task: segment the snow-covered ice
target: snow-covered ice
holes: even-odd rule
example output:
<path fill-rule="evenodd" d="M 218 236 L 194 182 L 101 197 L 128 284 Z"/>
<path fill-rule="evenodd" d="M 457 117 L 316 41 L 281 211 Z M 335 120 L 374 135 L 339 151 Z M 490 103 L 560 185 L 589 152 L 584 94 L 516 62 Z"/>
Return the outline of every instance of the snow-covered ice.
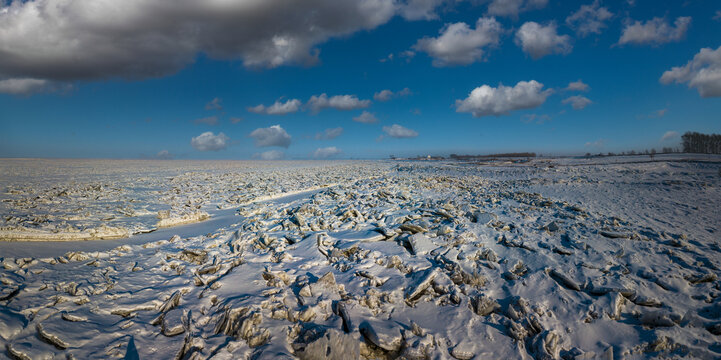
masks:
<path fill-rule="evenodd" d="M 523 163 L 400 162 L 381 161 L 293 162 L 231 162 L 44 160 L 0 160 L 0 239 L 0 281 L 0 358 L 75 358 L 206 359 L 266 358 L 559 359 L 686 357 L 706 359 L 721 358 L 721 238 L 721 158 L 685 155 L 659 155 L 654 158 L 636 157 L 537 159 Z"/>

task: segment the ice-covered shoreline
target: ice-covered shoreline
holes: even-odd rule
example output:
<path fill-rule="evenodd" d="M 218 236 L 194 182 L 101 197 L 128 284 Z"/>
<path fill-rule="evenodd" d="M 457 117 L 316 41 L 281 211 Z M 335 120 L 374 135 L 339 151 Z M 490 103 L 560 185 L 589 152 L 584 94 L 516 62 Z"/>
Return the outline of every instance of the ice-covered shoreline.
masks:
<path fill-rule="evenodd" d="M 359 177 L 373 175 L 370 168 L 362 162 L 320 162 L 314 161 L 282 162 L 233 161 L 134 161 L 62 160 L 2 159 L 0 163 L 0 232 L 0 241 L 66 241 L 116 239 L 153 231 L 157 229 L 189 224 L 206 220 L 217 210 L 237 208 L 248 203 L 268 200 L 333 185 L 341 181 L 351 181 Z"/>
<path fill-rule="evenodd" d="M 171 236 L 173 228 L 161 230 L 168 235 L 145 243 L 125 243 L 108 250 L 76 251 L 50 257 L 1 257 L 0 342 L 8 356 L 97 358 L 122 357 L 133 347 L 142 358 L 456 358 L 533 358 L 556 359 L 687 357 L 715 359 L 721 356 L 721 249 L 719 245 L 721 184 L 719 164 L 671 161 L 563 166 L 565 160 L 544 160 L 509 166 L 425 162 L 364 164 L 367 174 L 279 201 L 258 201 L 239 205 L 238 216 L 218 224 L 215 219 L 182 227 L 189 236 Z M 266 179 L 265 188 L 272 187 L 273 177 Z"/>

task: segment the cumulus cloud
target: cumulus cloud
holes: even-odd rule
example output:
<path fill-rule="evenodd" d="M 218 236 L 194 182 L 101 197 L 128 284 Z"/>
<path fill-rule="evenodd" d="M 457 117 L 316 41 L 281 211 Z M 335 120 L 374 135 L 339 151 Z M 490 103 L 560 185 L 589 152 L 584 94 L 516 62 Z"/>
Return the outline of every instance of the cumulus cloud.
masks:
<path fill-rule="evenodd" d="M 222 132 L 216 135 L 212 132 L 204 132 L 198 136 L 191 139 L 191 146 L 200 151 L 218 151 L 226 149 L 230 138 L 223 133 Z"/>
<path fill-rule="evenodd" d="M 487 14 L 499 16 L 508 16 L 513 18 L 517 18 L 519 13 L 531 10 L 544 8 L 547 4 L 549 0 L 492 0 L 488 7 Z"/>
<path fill-rule="evenodd" d="M 644 45 L 658 45 L 681 40 L 685 35 L 691 22 L 691 17 L 678 17 L 674 22 L 673 26 L 669 24 L 667 20 L 663 18 L 656 17 L 643 23 L 639 21 L 632 22 L 627 23 L 618 42 L 619 45 L 629 44 Z"/>
<path fill-rule="evenodd" d="M 377 92 L 373 95 L 374 100 L 384 102 L 384 101 L 388 101 L 393 97 L 394 93 L 390 90 L 384 89 L 383 91 Z"/>
<path fill-rule="evenodd" d="M 361 100 L 355 95 L 336 95 L 329 98 L 325 93 L 318 95 L 312 95 L 307 104 L 312 112 L 316 113 L 324 109 L 331 108 L 339 110 L 352 110 L 370 107 L 370 100 Z"/>
<path fill-rule="evenodd" d="M 315 138 L 317 140 L 330 140 L 335 138 L 339 136 L 343 133 L 343 129 L 342 127 L 338 127 L 336 128 L 330 128 L 326 129 L 322 132 L 316 133 Z"/>
<path fill-rule="evenodd" d="M 388 136 L 395 138 L 410 138 L 417 137 L 419 133 L 414 130 L 407 128 L 397 124 L 393 124 L 392 126 L 383 126 L 382 131 Z"/>
<path fill-rule="evenodd" d="M 680 134 L 676 131 L 667 131 L 661 138 L 661 142 L 666 141 L 678 139 L 680 136 Z"/>
<path fill-rule="evenodd" d="M 258 159 L 265 160 L 279 160 L 284 158 L 285 157 L 285 153 L 283 151 L 279 150 L 271 150 L 260 153 L 257 153 L 253 155 L 253 157 Z"/>
<path fill-rule="evenodd" d="M 524 23 L 516 33 L 515 39 L 515 43 L 522 48 L 525 53 L 529 55 L 535 60 L 551 54 L 566 54 L 570 53 L 572 49 L 571 40 L 568 35 L 559 35 L 557 32 L 557 27 L 555 23 L 550 23 L 545 26 L 532 21 Z"/>
<path fill-rule="evenodd" d="M 410 89 L 407 87 L 395 93 L 389 89 L 385 89 L 375 93 L 373 97 L 374 100 L 382 102 L 388 101 L 396 97 L 403 97 L 411 95 L 412 93 Z"/>
<path fill-rule="evenodd" d="M 222 99 L 216 97 L 206 104 L 205 107 L 206 110 L 222 110 Z"/>
<path fill-rule="evenodd" d="M 590 90 L 590 86 L 584 83 L 583 83 L 581 79 L 578 79 L 580 80 L 574 82 L 570 82 L 566 88 L 564 88 L 564 90 L 569 91 L 577 91 L 586 92 Z"/>
<path fill-rule="evenodd" d="M 332 147 L 328 147 L 320 148 L 316 149 L 312 156 L 315 158 L 322 158 L 322 159 L 336 156 L 342 153 L 342 151 L 333 145 Z"/>
<path fill-rule="evenodd" d="M 0 6 L 0 78 L 31 78 L 63 81 L 116 78 L 137 79 L 162 76 L 174 73 L 193 62 L 198 53 L 202 53 L 214 59 L 241 60 L 245 66 L 271 68 L 288 64 L 314 64 L 319 53 L 316 46 L 332 38 L 379 27 L 401 11 L 408 19 L 433 17 L 432 7 L 439 1 L 404 1 L 402 6 L 395 0 L 242 1 L 197 1 L 193 0 L 161 1 L 153 0 L 109 1 L 37 0 L 33 1 L 3 1 Z"/>
<path fill-rule="evenodd" d="M 412 95 L 412 92 L 407 86 L 400 91 L 395 94 L 398 96 L 399 96 L 403 97 Z"/>
<path fill-rule="evenodd" d="M 702 48 L 686 65 L 678 67 L 674 67 L 670 70 L 664 72 L 659 81 L 664 84 L 677 83 L 686 83 L 689 88 L 695 88 L 701 97 L 717 97 L 721 96 L 721 46 L 715 50 L 708 48 Z"/>
<path fill-rule="evenodd" d="M 27 78 L 12 78 L 10 79 L 0 80 L 0 93 L 15 95 L 27 95 L 52 90 L 52 87 L 49 81 L 41 79 Z"/>
<path fill-rule="evenodd" d="M 155 157 L 158 159 L 164 160 L 168 160 L 173 159 L 174 156 L 167 150 L 162 150 L 158 152 Z"/>
<path fill-rule="evenodd" d="M 584 37 L 592 33 L 599 34 L 601 33 L 602 29 L 606 27 L 605 21 L 611 18 L 614 15 L 605 7 L 600 7 L 600 0 L 595 0 L 591 5 L 582 5 L 580 9 L 566 18 L 566 23 L 570 28 L 574 29 L 579 36 Z"/>
<path fill-rule="evenodd" d="M 207 117 L 196 119 L 193 122 L 196 124 L 202 124 L 209 125 L 213 126 L 218 124 L 218 120 L 217 116 L 209 116 L 211 117 Z"/>
<path fill-rule="evenodd" d="M 399 9 L 400 15 L 406 19 L 411 20 L 430 20 L 437 19 L 438 16 L 435 9 L 447 0 L 409 0 L 405 3 L 401 3 Z"/>
<path fill-rule="evenodd" d="M 563 104 L 571 104 L 572 108 L 576 110 L 581 110 L 585 108 L 587 106 L 593 103 L 591 100 L 583 96 L 579 95 L 574 95 L 576 96 L 571 96 L 567 98 L 562 101 Z"/>
<path fill-rule="evenodd" d="M 274 125 L 267 128 L 259 128 L 250 133 L 249 136 L 255 140 L 255 146 L 260 147 L 266 147 L 275 146 L 288 148 L 291 143 L 291 136 L 279 125 Z"/>
<path fill-rule="evenodd" d="M 301 101 L 297 99 L 290 99 L 282 103 L 280 100 L 276 100 L 274 104 L 266 107 L 263 103 L 253 107 L 248 107 L 247 110 L 254 113 L 274 115 L 283 115 L 296 112 L 300 109 L 301 105 Z"/>
<path fill-rule="evenodd" d="M 363 111 L 360 115 L 353 118 L 353 122 L 354 121 L 362 123 L 374 123 L 378 122 L 378 120 L 375 116 L 375 115 L 367 111 Z"/>
<path fill-rule="evenodd" d="M 414 50 L 424 52 L 433 58 L 432 65 L 438 67 L 457 65 L 467 65 L 484 59 L 485 49 L 487 47 L 498 45 L 499 41 L 499 37 L 503 30 L 501 24 L 494 18 L 488 18 L 484 17 L 477 20 L 475 29 L 471 29 L 467 24 L 462 22 L 447 24 L 440 31 L 440 35 L 434 38 L 426 37 L 419 39 L 413 47 Z"/>
<path fill-rule="evenodd" d="M 533 80 L 529 81 L 521 81 L 512 87 L 505 86 L 501 84 L 496 88 L 487 85 L 483 85 L 472 90 L 468 97 L 462 100 L 456 100 L 455 104 L 457 112 L 464 112 L 471 113 L 475 117 L 506 115 L 515 110 L 535 108 L 543 104 L 553 91 L 550 89 L 543 90 L 543 84 Z"/>

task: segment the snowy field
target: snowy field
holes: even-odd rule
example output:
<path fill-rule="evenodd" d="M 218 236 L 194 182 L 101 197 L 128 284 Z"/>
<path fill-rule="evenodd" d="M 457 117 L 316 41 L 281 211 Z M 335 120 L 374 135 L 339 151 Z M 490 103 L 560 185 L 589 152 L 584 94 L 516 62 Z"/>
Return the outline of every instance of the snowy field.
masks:
<path fill-rule="evenodd" d="M 0 358 L 281 359 L 395 359 L 552 359 L 721 358 L 721 157 L 679 155 L 537 160 L 524 163 L 492 163 L 353 161 L 321 162 L 0 160 Z"/>

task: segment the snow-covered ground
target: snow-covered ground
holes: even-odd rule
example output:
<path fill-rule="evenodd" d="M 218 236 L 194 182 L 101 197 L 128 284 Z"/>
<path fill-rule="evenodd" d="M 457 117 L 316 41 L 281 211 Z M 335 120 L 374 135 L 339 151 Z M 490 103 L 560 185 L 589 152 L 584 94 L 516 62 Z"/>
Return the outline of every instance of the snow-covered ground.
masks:
<path fill-rule="evenodd" d="M 674 155 L 578 159 L 538 159 L 525 163 L 389 162 L 241 162 L 0 160 L 0 237 L 6 240 L 73 240 L 132 235 L 128 238 L 82 241 L 0 241 L 0 334 L 1 358 L 139 358 L 143 359 L 330 358 L 480 359 L 511 358 L 568 359 L 682 357 L 714 359 L 721 357 L 721 243 L 721 157 Z"/>
<path fill-rule="evenodd" d="M 162 228 L 198 222 L 212 217 L 217 211 L 298 191 L 303 191 L 374 175 L 378 167 L 361 162 L 282 162 L 226 161 L 50 160 L 5 159 L 0 161 L 0 215 L 0 240 L 46 241 L 59 240 L 85 240 L 122 238 Z"/>

